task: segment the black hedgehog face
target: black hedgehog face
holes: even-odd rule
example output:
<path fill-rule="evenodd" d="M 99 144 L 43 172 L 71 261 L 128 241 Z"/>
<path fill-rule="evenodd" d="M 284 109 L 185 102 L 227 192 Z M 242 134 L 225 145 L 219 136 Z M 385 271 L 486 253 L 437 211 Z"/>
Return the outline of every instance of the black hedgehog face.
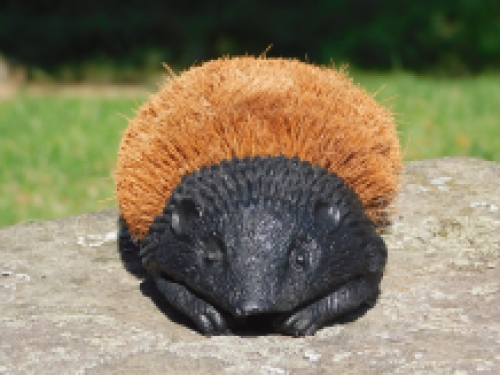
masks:
<path fill-rule="evenodd" d="M 362 206 L 356 195 L 340 178 L 324 169 L 299 160 L 279 157 L 232 159 L 185 176 L 173 192 L 162 215 L 157 217 L 144 241 L 142 253 L 146 263 L 154 257 L 155 266 L 162 276 L 184 285 L 197 295 L 236 317 L 256 314 L 289 312 L 324 296 L 349 281 L 366 275 L 370 272 L 380 272 L 385 262 L 384 256 L 378 261 L 370 259 L 370 247 L 377 238 L 372 222 L 365 216 Z"/>

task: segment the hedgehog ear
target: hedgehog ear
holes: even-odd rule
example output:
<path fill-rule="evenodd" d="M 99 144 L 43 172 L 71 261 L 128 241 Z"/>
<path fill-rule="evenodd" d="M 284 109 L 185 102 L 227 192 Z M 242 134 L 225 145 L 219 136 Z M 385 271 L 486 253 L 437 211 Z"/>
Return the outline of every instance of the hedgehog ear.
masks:
<path fill-rule="evenodd" d="M 172 212 L 171 220 L 172 224 L 171 225 L 174 232 L 178 235 L 188 235 L 193 227 L 194 221 L 200 217 L 201 213 L 199 209 L 195 203 L 192 199 L 183 199 L 175 202 Z"/>
<path fill-rule="evenodd" d="M 318 201 L 314 207 L 314 220 L 316 225 L 321 226 L 325 228 L 330 231 L 335 229 L 339 226 L 341 219 L 341 215 L 340 210 L 338 205 L 332 202 Z"/>

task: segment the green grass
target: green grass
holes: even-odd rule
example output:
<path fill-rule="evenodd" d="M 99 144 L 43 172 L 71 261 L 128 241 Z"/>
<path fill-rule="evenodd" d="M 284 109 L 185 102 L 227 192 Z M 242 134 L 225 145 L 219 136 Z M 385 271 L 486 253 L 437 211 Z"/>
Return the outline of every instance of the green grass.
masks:
<path fill-rule="evenodd" d="M 41 96 L 21 96 L 17 98 L 0 102 L 0 226 L 12 224 L 24 220 L 53 218 L 70 214 L 86 212 L 115 206 L 112 175 L 116 157 L 116 153 L 121 134 L 127 123 L 120 113 L 131 117 L 138 102 L 144 100 L 145 95 L 136 100 L 129 98 L 105 99 L 101 98 L 77 97 L 70 98 L 52 94 Z"/>
<path fill-rule="evenodd" d="M 147 98 L 147 93 L 114 98 L 84 95 L 48 93 L 41 95 L 21 94 L 14 98 L 0 100 L 0 227 L 31 219 L 46 219 L 116 206 L 112 176 L 118 144 L 127 121 L 119 114 L 131 117 L 138 105 Z M 456 79 L 418 77 L 405 73 L 382 74 L 353 72 L 354 80 L 372 92 L 386 86 L 376 97 L 397 112 L 400 137 L 406 160 L 422 159 L 447 155 L 470 155 L 500 162 L 500 75 L 488 75 Z"/>
<path fill-rule="evenodd" d="M 447 78 L 420 77 L 409 74 L 395 73 L 390 75 L 370 74 L 354 74 L 355 80 L 371 92 L 375 92 L 384 85 L 383 90 L 376 96 L 378 100 L 390 107 L 396 114 L 402 146 L 406 160 L 417 160 L 445 156 L 465 155 L 479 157 L 489 160 L 500 161 L 500 75 L 486 75 L 453 79 Z"/>

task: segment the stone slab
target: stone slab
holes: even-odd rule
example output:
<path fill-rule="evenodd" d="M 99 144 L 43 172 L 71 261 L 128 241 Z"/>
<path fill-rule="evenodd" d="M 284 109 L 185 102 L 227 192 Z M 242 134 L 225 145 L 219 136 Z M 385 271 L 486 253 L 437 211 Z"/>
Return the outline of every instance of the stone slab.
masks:
<path fill-rule="evenodd" d="M 355 321 L 332 325 L 319 331 L 314 337 L 294 338 L 277 335 L 249 334 L 207 338 L 201 335 L 181 316 L 166 305 L 132 259 L 124 259 L 132 272 L 126 271 L 117 248 L 117 210 L 112 210 L 44 222 L 34 222 L 0 229 L 0 374 L 213 374 L 263 374 L 270 375 L 301 374 L 500 374 L 500 164 L 467 158 L 446 158 L 406 163 L 402 191 L 396 203 L 398 210 L 391 228 L 384 236 L 389 246 L 389 260 L 378 304 Z"/>

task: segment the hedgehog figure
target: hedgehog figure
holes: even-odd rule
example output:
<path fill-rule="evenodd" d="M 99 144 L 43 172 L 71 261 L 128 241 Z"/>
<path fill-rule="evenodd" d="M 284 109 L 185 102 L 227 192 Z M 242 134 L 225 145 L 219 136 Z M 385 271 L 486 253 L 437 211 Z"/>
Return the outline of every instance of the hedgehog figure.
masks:
<path fill-rule="evenodd" d="M 390 204 L 397 192 L 401 163 L 400 148 L 391 112 L 377 104 L 372 96 L 353 84 L 343 72 L 294 60 L 245 57 L 210 61 L 172 78 L 142 107 L 125 132 L 119 149 L 116 182 L 120 212 L 140 252 L 143 264 L 168 302 L 191 319 L 205 335 L 223 334 L 256 318 L 276 331 L 295 336 L 311 335 L 324 325 L 363 306 L 372 306 L 376 301 L 387 256 L 387 249 L 379 233 L 387 222 Z"/>

